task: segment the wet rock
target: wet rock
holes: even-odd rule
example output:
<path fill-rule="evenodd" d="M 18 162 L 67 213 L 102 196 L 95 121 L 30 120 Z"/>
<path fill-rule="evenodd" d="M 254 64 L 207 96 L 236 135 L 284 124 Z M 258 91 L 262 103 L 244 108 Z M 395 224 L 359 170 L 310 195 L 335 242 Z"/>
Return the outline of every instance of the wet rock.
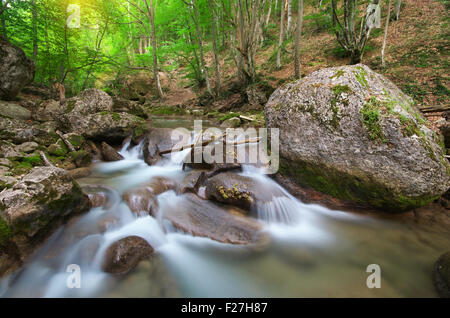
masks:
<path fill-rule="evenodd" d="M 110 208 L 112 204 L 112 201 L 114 196 L 115 190 L 102 185 L 86 185 L 82 187 L 84 193 L 86 193 L 90 201 L 93 208 L 99 207 Z"/>
<path fill-rule="evenodd" d="M 0 99 L 9 100 L 14 99 L 21 90 L 28 84 L 33 81 L 35 73 L 35 63 L 25 55 L 22 49 L 10 43 L 2 37 L 0 37 L 0 55 L 1 59 L 0 70 L 1 77 L 0 78 Z"/>
<path fill-rule="evenodd" d="M 16 147 L 16 151 L 21 152 L 27 153 L 31 153 L 38 149 L 39 145 L 35 142 L 28 142 L 21 144 Z"/>
<path fill-rule="evenodd" d="M 241 121 L 239 117 L 235 117 L 228 119 L 224 121 L 221 125 L 222 128 L 236 128 L 240 126 L 241 125 Z"/>
<path fill-rule="evenodd" d="M 23 107 L 14 102 L 12 102 L 0 101 L 0 116 L 1 116 L 13 119 L 23 120 L 27 120 L 31 119 L 31 112 Z"/>
<path fill-rule="evenodd" d="M 147 212 L 148 213 L 153 213 L 156 208 L 156 196 L 167 191 L 176 189 L 177 185 L 172 181 L 166 178 L 158 177 L 159 178 L 154 178 L 146 184 L 129 190 L 123 193 L 123 200 L 127 203 L 131 211 L 135 213 Z"/>
<path fill-rule="evenodd" d="M 103 270 L 106 272 L 118 275 L 122 275 L 126 274 L 135 268 L 141 260 L 148 259 L 153 254 L 154 250 L 145 240 L 137 236 L 130 236 L 113 243 L 106 251 L 103 263 Z"/>
<path fill-rule="evenodd" d="M 124 159 L 125 158 L 121 155 L 112 147 L 105 142 L 102 142 L 101 145 L 101 151 L 103 160 L 109 162 L 119 161 Z"/>
<path fill-rule="evenodd" d="M 437 199 L 450 188 L 449 165 L 439 144 L 440 137 L 427 127 L 427 122 L 416 109 L 412 100 L 397 88 L 392 82 L 363 65 L 355 65 L 323 69 L 297 82 L 285 84 L 273 93 L 265 109 L 268 128 L 280 128 L 280 171 L 285 175 L 290 176 L 300 184 L 351 202 L 368 205 L 379 209 L 398 212 L 422 206 Z"/>
<path fill-rule="evenodd" d="M 79 168 L 68 171 L 69 175 L 74 179 L 79 179 L 87 177 L 91 175 L 92 171 L 90 168 L 86 167 L 82 168 Z"/>
<path fill-rule="evenodd" d="M 32 251 L 35 245 L 45 239 L 62 222 L 73 216 L 86 211 L 90 208 L 90 203 L 87 196 L 84 195 L 79 185 L 68 175 L 66 171 L 58 168 L 50 167 L 36 167 L 11 188 L 0 193 L 0 210 L 1 236 L 3 240 L 0 244 L 10 240 L 14 241 L 17 245 L 20 241 L 19 252 L 20 256 L 25 256 Z"/>
<path fill-rule="evenodd" d="M 450 252 L 442 255 L 435 264 L 434 267 L 433 278 L 435 287 L 441 297 L 446 298 L 450 298 Z"/>
<path fill-rule="evenodd" d="M 152 128 L 147 134 L 145 138 L 143 149 L 143 153 L 145 162 L 149 165 L 153 165 L 157 163 L 161 158 L 159 151 L 172 150 L 176 145 L 180 147 L 182 138 L 179 140 L 172 140 L 172 135 L 175 130 L 168 128 Z M 189 143 L 185 143 L 186 145 Z"/>
<path fill-rule="evenodd" d="M 221 173 L 211 178 L 206 181 L 206 192 L 205 194 L 207 199 L 214 200 L 225 204 L 229 204 L 243 209 L 249 211 L 256 208 L 259 205 L 264 205 L 270 203 L 274 197 L 284 197 L 285 195 L 280 189 L 269 184 L 249 177 L 229 172 Z"/>
<path fill-rule="evenodd" d="M 220 242 L 234 244 L 246 244 L 261 243 L 267 239 L 260 232 L 262 225 L 253 219 L 231 214 L 226 210 L 216 205 L 211 202 L 205 201 L 192 194 L 185 194 L 173 200 L 167 201 L 159 200 L 159 209 L 158 216 L 171 222 L 174 227 L 195 236 L 206 237 Z"/>
<path fill-rule="evenodd" d="M 181 182 L 178 186 L 178 193 L 182 194 L 187 193 L 197 193 L 197 190 L 198 192 L 200 186 L 203 186 L 203 181 L 199 179 L 203 176 L 201 175 L 206 173 L 206 171 L 200 170 L 194 170 L 189 172 L 188 172 Z"/>

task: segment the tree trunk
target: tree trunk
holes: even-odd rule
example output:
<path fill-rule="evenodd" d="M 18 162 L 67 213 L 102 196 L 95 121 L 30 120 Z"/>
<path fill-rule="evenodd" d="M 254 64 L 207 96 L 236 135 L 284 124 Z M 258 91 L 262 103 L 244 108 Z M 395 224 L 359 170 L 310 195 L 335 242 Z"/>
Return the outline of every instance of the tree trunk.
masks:
<path fill-rule="evenodd" d="M 382 62 L 382 66 L 384 69 L 385 65 L 385 56 L 386 42 L 388 34 L 389 23 L 390 19 L 390 15 L 391 11 L 390 9 L 392 0 L 389 0 L 387 10 L 386 22 L 385 26 L 383 42 L 381 56 Z"/>
<path fill-rule="evenodd" d="M 267 26 L 269 23 L 271 15 L 273 3 L 273 0 L 270 0 L 269 5 L 269 7 L 267 15 L 265 21 L 264 26 Z"/>
<path fill-rule="evenodd" d="M 38 48 L 38 41 L 37 26 L 37 22 L 38 16 L 37 11 L 36 0 L 32 0 L 32 18 L 33 38 L 33 60 L 36 61 L 37 61 Z"/>
<path fill-rule="evenodd" d="M 292 0 L 287 0 L 287 20 L 286 33 L 286 37 L 290 37 L 288 36 L 290 35 L 292 30 L 291 31 L 292 25 Z"/>
<path fill-rule="evenodd" d="M 217 47 L 217 14 L 212 2 L 213 1 L 208 1 L 210 8 L 212 16 L 211 23 L 211 28 L 213 40 L 213 50 L 215 65 L 215 74 L 216 78 L 215 85 L 215 96 L 218 97 L 220 93 L 221 80 L 220 75 L 220 64 L 218 56 Z"/>
<path fill-rule="evenodd" d="M 200 60 L 202 68 L 202 71 L 205 77 L 206 87 L 207 87 L 207 91 L 212 97 L 213 95 L 209 79 L 209 75 L 208 72 L 204 58 L 204 55 L 202 42 L 201 33 L 199 25 L 199 17 L 196 5 L 195 0 L 192 0 L 191 4 L 194 12 L 194 18 L 195 16 L 194 22 L 196 29 L 197 37 L 199 46 Z"/>
<path fill-rule="evenodd" d="M 153 68 L 155 84 L 157 91 L 159 97 L 163 99 L 164 95 L 161 87 L 159 75 L 159 71 L 157 55 L 157 45 L 155 25 L 154 18 L 154 13 L 153 0 L 145 0 L 145 2 L 147 9 L 149 17 L 149 20 L 151 28 L 152 49 L 153 55 Z"/>
<path fill-rule="evenodd" d="M 285 17 L 284 4 L 286 0 L 282 0 L 281 3 L 281 12 L 280 33 L 278 46 L 276 64 L 277 68 L 281 68 L 281 52 L 284 36 L 284 23 Z"/>
<path fill-rule="evenodd" d="M 395 11 L 394 10 L 395 20 L 399 20 L 399 19 L 401 8 L 402 1 L 400 0 L 396 0 Z"/>
<path fill-rule="evenodd" d="M 302 30 L 303 16 L 303 0 L 298 0 L 298 10 L 297 25 L 296 29 L 295 48 L 294 58 L 295 70 L 295 75 L 296 79 L 300 79 L 301 77 L 300 60 L 300 42 Z"/>

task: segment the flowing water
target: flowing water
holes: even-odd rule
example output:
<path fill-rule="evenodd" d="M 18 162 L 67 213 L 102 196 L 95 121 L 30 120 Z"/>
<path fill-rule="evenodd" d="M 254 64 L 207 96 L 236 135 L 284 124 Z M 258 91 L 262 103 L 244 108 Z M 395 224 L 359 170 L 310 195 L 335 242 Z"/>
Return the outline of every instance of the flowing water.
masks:
<path fill-rule="evenodd" d="M 128 144 L 120 151 L 126 160 L 110 163 L 96 163 L 93 176 L 79 181 L 83 185 L 103 185 L 111 189 L 108 193 L 109 204 L 105 207 L 95 208 L 61 228 L 42 246 L 22 269 L 0 282 L 0 297 L 436 297 L 431 278 L 433 262 L 450 247 L 450 237 L 423 231 L 397 223 L 339 211 L 333 211 L 318 205 L 304 204 L 290 195 L 275 182 L 252 167 L 245 167 L 242 173 L 265 184 L 264 191 L 276 191 L 283 194 L 275 198 L 268 204 L 258 207 L 257 216 L 264 225 L 263 230 L 270 239 L 264 246 L 239 246 L 220 243 L 207 238 L 195 237 L 177 230 L 168 222 L 146 215 L 136 216 L 122 199 L 123 192 L 157 177 L 164 177 L 180 182 L 185 175 L 180 164 L 168 160 L 156 166 L 148 166 L 142 161 L 142 145 L 129 149 Z M 157 251 L 150 260 L 141 262 L 135 270 L 123 277 L 115 277 L 100 270 L 103 256 L 110 243 L 132 235 L 143 237 Z M 185 198 L 170 190 L 157 197 L 160 214 L 166 209 L 182 209 Z M 369 289 L 365 283 L 369 275 L 366 271 L 368 264 L 378 264 L 381 269 L 381 289 Z M 66 269 L 72 263 L 81 267 L 81 289 L 69 289 L 66 284 L 69 274 Z M 118 222 L 102 231 L 97 225 L 108 218 L 114 218 Z M 177 156 L 185 156 L 185 151 Z"/>

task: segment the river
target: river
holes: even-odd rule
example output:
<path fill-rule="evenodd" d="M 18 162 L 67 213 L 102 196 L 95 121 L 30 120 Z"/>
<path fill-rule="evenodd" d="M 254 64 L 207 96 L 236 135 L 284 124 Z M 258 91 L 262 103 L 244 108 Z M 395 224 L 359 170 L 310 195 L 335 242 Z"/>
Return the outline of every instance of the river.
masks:
<path fill-rule="evenodd" d="M 94 208 L 88 213 L 73 220 L 59 230 L 40 248 L 23 268 L 0 283 L 0 297 L 436 297 L 431 274 L 434 261 L 450 247 L 450 237 L 437 234 L 397 222 L 341 211 L 333 211 L 315 204 L 305 204 L 290 195 L 273 180 L 251 167 L 244 167 L 242 174 L 260 180 L 284 195 L 258 214 L 269 241 L 263 246 L 254 246 L 223 244 L 207 238 L 195 237 L 177 230 L 167 222 L 148 215 L 134 215 L 122 199 L 123 192 L 156 177 L 164 177 L 179 182 L 186 174 L 179 163 L 169 162 L 154 166 L 147 166 L 143 161 L 141 146 L 130 148 L 126 144 L 121 151 L 126 160 L 110 163 L 95 163 L 93 176 L 80 180 L 81 185 L 103 185 L 112 188 L 107 207 Z M 123 277 L 112 276 L 101 270 L 102 257 L 107 247 L 114 241 L 134 234 L 145 239 L 157 251 L 150 260 L 141 262 L 135 270 Z M 158 196 L 157 201 L 162 214 L 167 209 L 182 209 L 185 198 L 171 190 Z M 67 267 L 72 263 L 81 267 L 81 289 L 67 289 Z M 378 264 L 381 270 L 381 288 L 369 289 L 366 283 L 369 274 L 366 270 L 370 264 Z M 98 230 L 97 224 L 112 214 L 119 222 L 103 232 Z M 187 121 L 181 123 L 177 120 L 169 125 L 191 127 Z"/>

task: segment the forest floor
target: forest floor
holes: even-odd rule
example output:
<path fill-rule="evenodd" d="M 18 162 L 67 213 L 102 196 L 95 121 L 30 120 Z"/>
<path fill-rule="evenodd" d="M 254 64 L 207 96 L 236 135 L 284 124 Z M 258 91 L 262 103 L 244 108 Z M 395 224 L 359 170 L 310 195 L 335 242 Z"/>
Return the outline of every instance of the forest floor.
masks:
<path fill-rule="evenodd" d="M 390 79 L 406 93 L 415 99 L 419 108 L 432 120 L 442 118 L 442 112 L 450 109 L 449 98 L 449 82 L 450 78 L 449 65 L 450 39 L 449 16 L 450 0 L 404 0 L 400 20 L 390 20 L 386 52 L 386 68 L 381 68 L 381 50 L 384 33 L 385 11 L 382 16 L 382 28 L 373 30 L 362 62 Z M 349 64 L 349 59 L 337 42 L 334 34 L 324 29 L 313 20 L 305 20 L 303 28 L 301 56 L 302 77 L 322 68 Z M 282 68 L 277 70 L 275 63 L 276 49 L 278 38 L 278 28 L 274 26 L 273 31 L 269 30 L 262 48 L 257 52 L 256 59 L 257 71 L 261 80 L 275 89 L 283 83 L 294 80 L 293 45 L 293 37 L 287 40 L 282 56 Z M 184 105 L 188 108 L 200 107 L 201 102 L 197 96 L 202 96 L 205 89 L 193 89 L 183 76 L 187 71 L 181 67 L 176 73 L 172 73 L 169 87 L 166 88 L 166 99 L 151 103 L 155 106 L 169 106 Z M 231 93 L 235 84 L 237 71 L 230 50 L 223 50 L 220 54 L 223 91 L 223 99 L 214 103 L 222 105 L 232 103 L 235 96 Z M 205 57 L 211 73 L 213 62 L 212 52 Z M 213 73 L 210 82 L 214 83 Z"/>

